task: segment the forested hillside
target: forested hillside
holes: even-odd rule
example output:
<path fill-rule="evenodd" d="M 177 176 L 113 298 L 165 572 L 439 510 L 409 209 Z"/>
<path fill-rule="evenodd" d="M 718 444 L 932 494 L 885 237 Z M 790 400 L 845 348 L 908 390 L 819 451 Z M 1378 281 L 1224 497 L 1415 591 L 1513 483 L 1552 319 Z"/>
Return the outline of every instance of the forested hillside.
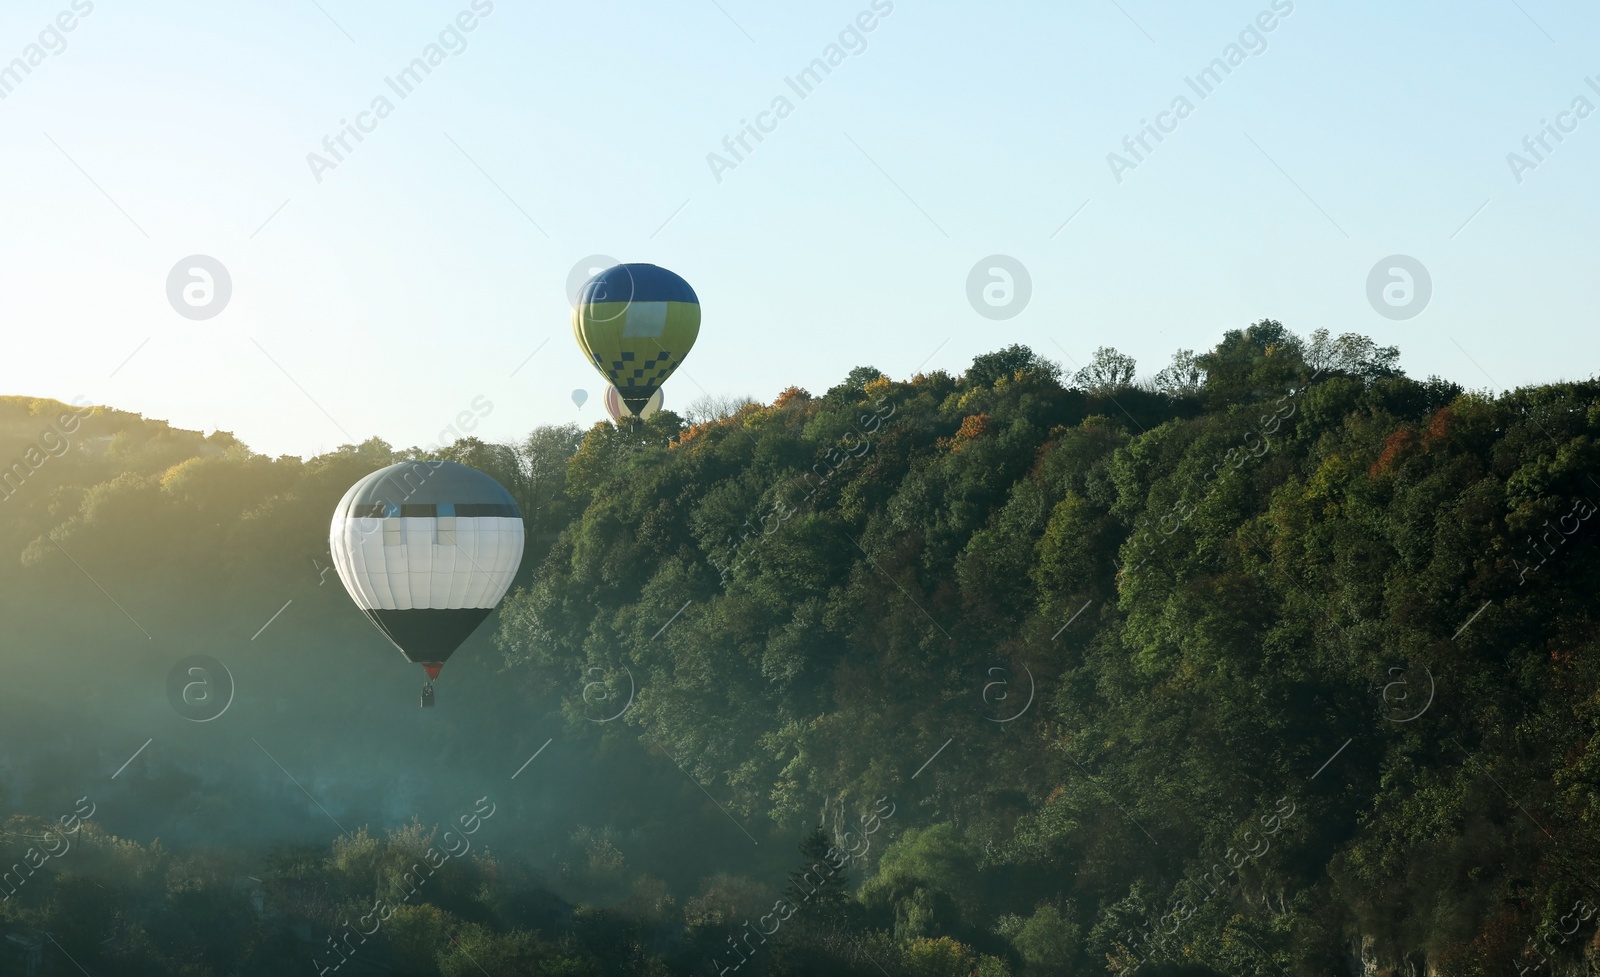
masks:
<path fill-rule="evenodd" d="M 0 446 L 26 476 L 0 492 L 0 530 L 14 559 L 0 571 L 7 671 L 0 798 L 12 861 L 81 795 L 107 798 L 63 854 L 0 906 L 0 920 L 26 939 L 46 932 L 96 973 L 276 974 L 339 954 L 404 973 L 1041 975 L 1110 973 L 1447 975 L 1600 972 L 1600 651 L 1596 645 L 1600 382 L 1563 383 L 1493 395 L 1403 375 L 1398 352 L 1356 335 L 1300 337 L 1268 319 L 1137 382 L 1135 363 L 1109 348 L 1072 376 L 1020 345 L 977 358 L 965 372 L 894 379 L 864 365 L 821 394 L 798 390 L 692 425 L 664 411 L 634 430 L 543 428 L 515 446 L 464 440 L 433 454 L 482 468 L 514 492 L 529 524 L 520 585 L 445 673 L 437 717 L 416 715 L 412 675 L 318 571 L 331 507 L 350 482 L 406 453 L 375 440 L 310 460 L 259 457 L 224 432 L 205 437 L 117 411 L 11 398 L 0 404 Z M 160 687 L 173 660 L 200 650 L 239 666 L 240 711 L 199 732 L 167 714 Z M 478 846 L 419 887 L 403 875 L 484 794 L 497 806 Z M 301 745 L 283 767 L 355 787 L 293 787 L 263 757 L 272 735 Z M 378 900 L 394 911 L 354 955 L 347 932 Z M 151 734 L 151 755 L 112 781 L 108 773 Z M 85 703 L 98 710 L 93 729 L 60 730 Z M 59 454 L 40 432 L 80 418 Z M 548 738 L 557 744 L 518 780 L 507 776 Z M 257 640 L 248 635 L 290 597 L 295 604 Z"/>

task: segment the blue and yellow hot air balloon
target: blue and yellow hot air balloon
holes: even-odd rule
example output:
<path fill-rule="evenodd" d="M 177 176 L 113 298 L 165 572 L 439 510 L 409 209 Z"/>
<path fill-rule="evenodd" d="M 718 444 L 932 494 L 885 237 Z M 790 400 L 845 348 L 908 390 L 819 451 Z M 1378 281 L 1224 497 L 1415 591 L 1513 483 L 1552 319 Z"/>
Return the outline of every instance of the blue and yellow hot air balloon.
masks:
<path fill-rule="evenodd" d="M 651 263 L 625 263 L 606 269 L 589 280 L 579 292 L 572 316 L 574 335 L 593 366 L 620 392 L 621 398 L 635 416 L 640 416 L 666 379 L 675 371 L 696 341 L 701 319 L 700 303 L 693 289 L 679 275 Z"/>

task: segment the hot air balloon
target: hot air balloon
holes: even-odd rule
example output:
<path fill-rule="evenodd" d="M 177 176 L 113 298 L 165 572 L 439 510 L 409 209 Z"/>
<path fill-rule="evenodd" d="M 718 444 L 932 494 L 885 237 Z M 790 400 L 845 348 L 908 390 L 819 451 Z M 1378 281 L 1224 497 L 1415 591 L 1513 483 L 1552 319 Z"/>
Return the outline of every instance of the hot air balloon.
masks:
<path fill-rule="evenodd" d="M 525 528 L 515 500 L 495 479 L 473 468 L 449 461 L 417 461 L 394 464 L 362 478 L 347 491 L 335 509 L 330 528 L 330 549 L 339 577 L 357 606 L 409 661 L 422 664 L 428 677 L 422 693 L 422 706 L 433 706 L 433 684 L 443 664 L 499 603 L 521 564 Z"/>
<path fill-rule="evenodd" d="M 603 397 L 605 409 L 616 425 L 621 426 L 626 422 L 631 423 L 636 420 L 642 420 L 651 416 L 661 409 L 663 401 L 662 391 L 658 389 L 649 399 L 642 411 L 636 414 L 623 402 L 620 392 L 615 386 L 608 386 Z"/>
<path fill-rule="evenodd" d="M 572 314 L 573 329 L 579 344 L 597 370 L 620 391 L 621 398 L 633 414 L 638 415 L 687 354 L 698 336 L 701 314 L 698 298 L 687 282 L 675 273 L 652 264 L 626 263 L 606 269 L 589 280 L 579 292 Z"/>

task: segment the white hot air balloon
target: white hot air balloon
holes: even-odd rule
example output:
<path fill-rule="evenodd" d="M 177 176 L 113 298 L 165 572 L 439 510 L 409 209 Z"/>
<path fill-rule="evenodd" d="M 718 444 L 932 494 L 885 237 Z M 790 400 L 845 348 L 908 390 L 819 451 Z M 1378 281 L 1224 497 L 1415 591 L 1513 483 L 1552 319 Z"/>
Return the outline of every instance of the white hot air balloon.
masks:
<path fill-rule="evenodd" d="M 433 705 L 433 684 L 443 663 L 491 613 L 510 586 L 521 564 L 525 526 L 513 497 L 495 479 L 475 469 L 451 461 L 415 461 L 395 464 L 366 476 L 349 489 L 336 508 L 330 527 L 330 548 L 339 577 L 359 609 L 411 662 L 422 664 L 429 677 L 423 691 L 423 706 Z"/>
<path fill-rule="evenodd" d="M 616 425 L 621 426 L 625 421 L 632 422 L 635 416 L 623 399 L 619 391 L 613 384 L 606 388 L 603 399 L 606 411 Z M 651 416 L 661 409 L 663 401 L 662 391 L 658 388 L 650 398 L 636 418 L 641 420 Z"/>

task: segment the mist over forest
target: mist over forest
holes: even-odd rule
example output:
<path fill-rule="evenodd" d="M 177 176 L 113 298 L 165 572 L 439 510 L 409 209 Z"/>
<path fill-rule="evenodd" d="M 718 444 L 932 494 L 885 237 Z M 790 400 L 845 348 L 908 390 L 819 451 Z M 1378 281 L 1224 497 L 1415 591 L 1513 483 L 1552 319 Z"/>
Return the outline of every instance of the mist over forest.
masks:
<path fill-rule="evenodd" d="M 1600 381 L 1554 383 L 1492 395 L 1448 379 L 1407 377 L 1395 348 L 1261 320 L 1151 372 L 1109 347 L 1073 374 L 1022 345 L 978 356 L 964 372 L 893 378 L 861 365 L 828 390 L 655 414 L 636 427 L 539 427 L 512 445 L 465 438 L 426 451 L 370 440 L 308 459 L 260 456 L 232 434 L 185 431 L 122 406 L 0 397 L 0 744 L 0 973 L 237 977 L 299 973 L 679 975 L 1403 974 L 1600 973 L 1600 657 L 1596 628 Z M 353 482 L 397 460 L 449 459 L 486 472 L 513 493 L 526 522 L 526 548 L 513 592 L 442 671 L 436 709 L 418 709 L 419 674 L 356 609 L 330 569 L 329 515 Z M 195 655 L 226 666 L 227 708 L 202 722 L 173 702 L 173 671 Z"/>

